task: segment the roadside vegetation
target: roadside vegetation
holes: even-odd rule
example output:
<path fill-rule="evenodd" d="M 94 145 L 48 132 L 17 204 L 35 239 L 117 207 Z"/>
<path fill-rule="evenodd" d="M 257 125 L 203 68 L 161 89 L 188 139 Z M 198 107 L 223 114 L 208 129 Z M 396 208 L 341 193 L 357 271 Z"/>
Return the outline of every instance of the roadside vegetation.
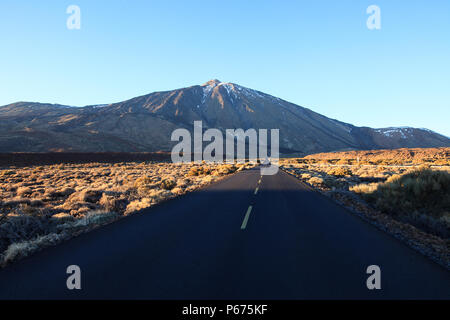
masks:
<path fill-rule="evenodd" d="M 319 162 L 331 164 L 350 165 L 416 165 L 425 164 L 439 166 L 450 166 L 450 148 L 446 147 L 440 148 L 407 148 L 380 150 L 374 150 L 350 151 L 323 153 L 309 155 L 301 159 L 306 163 L 317 163 Z"/>
<path fill-rule="evenodd" d="M 28 255 L 45 247 L 53 245 L 101 225 L 106 224 L 154 205 L 160 202 L 192 191 L 218 180 L 227 175 L 252 167 L 251 164 L 177 164 L 158 162 L 133 162 L 112 164 L 100 163 L 78 164 L 63 164 L 17 168 L 11 167 L 0 171 L 0 265 L 3 266 L 17 259 Z"/>
<path fill-rule="evenodd" d="M 356 185 L 349 190 L 361 194 L 363 197 L 381 211 L 405 221 L 409 222 L 425 230 L 446 238 L 450 238 L 450 173 L 445 171 L 441 171 L 426 169 L 418 169 L 409 173 L 401 175 L 394 175 L 387 179 L 385 183 Z"/>
<path fill-rule="evenodd" d="M 396 219 L 410 223 L 423 230 L 437 235 L 446 239 L 450 238 L 450 168 L 432 169 L 428 166 L 421 165 L 417 166 L 389 167 L 372 165 L 356 166 L 345 165 L 339 166 L 321 163 L 317 164 L 307 164 L 295 162 L 298 160 L 289 159 L 282 162 L 282 167 L 310 185 L 329 193 L 339 193 L 346 194 L 351 193 L 360 197 L 372 206 L 382 212 L 390 215 Z"/>
<path fill-rule="evenodd" d="M 281 168 L 330 197 L 353 210 L 380 227 L 418 247 L 422 246 L 432 254 L 438 256 L 441 262 L 450 268 L 450 165 L 448 165 L 450 157 L 450 147 L 429 150 L 415 149 L 413 153 L 406 149 L 385 151 L 383 160 L 383 151 L 355 151 L 344 153 L 336 153 L 311 155 L 304 158 L 284 159 L 280 160 Z M 419 158 L 411 160 L 411 154 L 419 154 Z M 337 159 L 337 155 L 346 155 L 341 159 Z M 369 154 L 374 154 L 375 160 L 370 158 Z M 396 155 L 395 161 L 388 157 Z M 366 156 L 362 162 L 362 154 Z"/>

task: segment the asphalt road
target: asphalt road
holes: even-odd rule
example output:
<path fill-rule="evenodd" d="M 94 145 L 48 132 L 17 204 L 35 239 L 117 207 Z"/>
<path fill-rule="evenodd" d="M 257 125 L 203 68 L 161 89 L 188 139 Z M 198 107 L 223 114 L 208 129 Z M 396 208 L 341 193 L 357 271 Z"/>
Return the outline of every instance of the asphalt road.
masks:
<path fill-rule="evenodd" d="M 259 168 L 236 174 L 206 188 L 169 201 L 36 254 L 0 271 L 0 299 L 260 299 L 450 299 L 450 272 L 419 254 L 394 238 L 380 231 L 282 171 L 274 176 L 260 176 Z M 75 264 L 81 267 L 82 290 L 68 290 L 66 286 L 66 267 Z M 381 270 L 381 290 L 369 290 L 366 285 L 368 265 L 378 265 Z"/>

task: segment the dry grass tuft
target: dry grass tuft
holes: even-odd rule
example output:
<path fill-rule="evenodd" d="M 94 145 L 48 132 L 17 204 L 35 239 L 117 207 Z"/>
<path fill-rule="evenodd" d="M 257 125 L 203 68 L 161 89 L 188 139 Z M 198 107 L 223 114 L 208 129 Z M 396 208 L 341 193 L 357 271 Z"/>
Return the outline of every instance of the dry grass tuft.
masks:
<path fill-rule="evenodd" d="M 320 185 L 324 184 L 325 180 L 319 177 L 313 177 L 308 180 L 308 182 L 309 184 L 314 185 Z"/>
<path fill-rule="evenodd" d="M 327 171 L 327 174 L 335 176 L 350 176 L 352 175 L 352 171 L 349 168 L 345 167 L 332 167 L 331 169 Z"/>
<path fill-rule="evenodd" d="M 177 184 L 177 182 L 172 179 L 165 179 L 161 181 L 160 186 L 162 189 L 169 190 L 173 189 Z"/>
<path fill-rule="evenodd" d="M 10 245 L 4 253 L 3 258 L 0 264 L 4 266 L 16 259 L 26 257 L 29 255 L 46 247 L 59 243 L 62 239 L 60 235 L 53 233 L 51 233 L 46 235 L 37 237 L 36 239 L 14 243 Z"/>
<path fill-rule="evenodd" d="M 350 187 L 349 190 L 360 194 L 365 194 L 374 192 L 378 187 L 379 185 L 379 183 L 364 183 L 356 185 Z"/>

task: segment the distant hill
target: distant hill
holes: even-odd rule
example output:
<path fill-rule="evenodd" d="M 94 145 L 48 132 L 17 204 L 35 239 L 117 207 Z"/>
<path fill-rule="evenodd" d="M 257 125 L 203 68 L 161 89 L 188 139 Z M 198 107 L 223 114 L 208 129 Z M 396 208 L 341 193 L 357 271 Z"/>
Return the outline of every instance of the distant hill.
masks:
<path fill-rule="evenodd" d="M 193 120 L 203 120 L 203 128 L 217 128 L 222 129 L 241 128 L 245 129 L 252 128 L 280 129 L 280 151 L 284 153 L 295 153 L 308 154 L 320 152 L 357 149 L 372 149 L 414 147 L 450 147 L 449 138 L 429 130 L 405 127 L 376 129 L 365 127 L 357 127 L 347 123 L 328 118 L 311 110 L 270 95 L 235 84 L 211 80 L 204 84 L 165 92 L 156 92 L 114 104 L 79 107 L 27 102 L 20 102 L 0 107 L 0 152 L 143 152 L 170 151 L 173 145 L 170 139 L 171 132 L 179 127 L 193 130 Z"/>

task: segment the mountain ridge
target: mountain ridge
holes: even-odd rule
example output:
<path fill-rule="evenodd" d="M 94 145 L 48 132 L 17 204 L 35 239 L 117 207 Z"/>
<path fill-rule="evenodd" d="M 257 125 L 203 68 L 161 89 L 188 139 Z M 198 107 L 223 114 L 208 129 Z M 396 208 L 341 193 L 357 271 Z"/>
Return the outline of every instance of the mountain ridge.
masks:
<path fill-rule="evenodd" d="M 174 143 L 170 141 L 171 131 L 181 127 L 192 131 L 194 120 L 202 120 L 204 128 L 217 128 L 221 130 L 239 128 L 247 129 L 251 128 L 280 129 L 280 150 L 285 153 L 297 153 L 306 154 L 331 151 L 412 147 L 445 147 L 450 146 L 449 138 L 427 129 L 404 127 L 374 128 L 357 126 L 324 116 L 309 109 L 289 102 L 274 96 L 236 84 L 213 79 L 203 84 L 172 90 L 154 92 L 115 103 L 75 107 L 57 104 L 26 102 L 18 102 L 0 107 L 0 152 L 52 152 L 56 151 L 81 152 L 142 152 L 169 151 Z"/>

